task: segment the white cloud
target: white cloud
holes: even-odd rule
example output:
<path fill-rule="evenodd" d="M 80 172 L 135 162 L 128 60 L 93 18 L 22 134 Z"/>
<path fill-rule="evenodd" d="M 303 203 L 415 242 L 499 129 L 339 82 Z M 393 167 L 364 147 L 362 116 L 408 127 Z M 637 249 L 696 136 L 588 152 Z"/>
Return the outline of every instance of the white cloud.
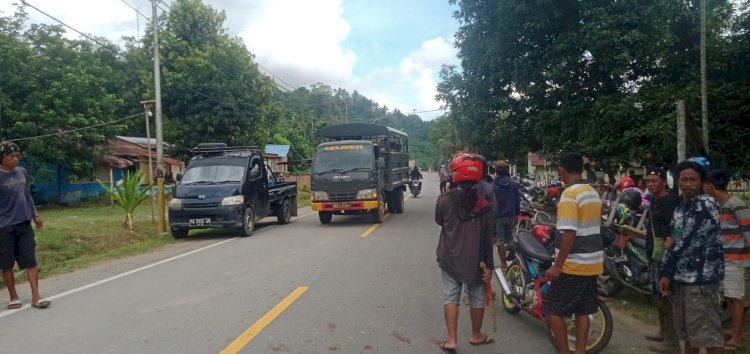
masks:
<path fill-rule="evenodd" d="M 350 30 L 350 26 L 342 17 L 341 0 L 322 0 L 318 1 L 298 0 L 276 0 L 258 3 L 257 12 L 263 16 L 254 16 L 247 28 L 241 30 L 240 34 L 250 51 L 256 54 L 258 61 L 270 70 L 282 72 L 285 80 L 296 86 L 307 86 L 321 81 L 334 86 L 347 86 L 352 80 L 352 72 L 356 58 L 355 52 L 342 46 Z"/>
<path fill-rule="evenodd" d="M 440 68 L 443 64 L 457 64 L 456 50 L 446 37 L 437 37 L 423 42 L 418 50 L 414 51 L 402 60 L 398 68 L 389 67 L 380 69 L 373 75 L 368 75 L 368 79 L 381 81 L 385 78 L 392 79 L 396 83 L 385 86 L 379 86 L 380 91 L 376 91 L 368 96 L 379 102 L 386 103 L 389 107 L 398 108 L 404 112 L 418 111 L 438 109 L 441 104 L 436 100 L 438 75 Z M 423 118 L 434 119 L 444 113 L 438 112 L 419 113 Z M 405 97 L 412 98 L 405 101 Z"/>

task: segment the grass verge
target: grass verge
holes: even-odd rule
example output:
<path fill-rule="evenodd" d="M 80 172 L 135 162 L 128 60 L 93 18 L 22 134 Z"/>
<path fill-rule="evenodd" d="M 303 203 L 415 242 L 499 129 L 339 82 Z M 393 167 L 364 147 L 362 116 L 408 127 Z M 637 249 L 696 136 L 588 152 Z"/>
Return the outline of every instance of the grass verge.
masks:
<path fill-rule="evenodd" d="M 158 235 L 158 223 L 151 223 L 151 207 L 147 201 L 134 211 L 134 232 L 130 232 L 124 227 L 125 213 L 119 206 L 86 206 L 71 208 L 41 208 L 39 212 L 45 223 L 44 229 L 36 232 L 37 258 L 41 278 L 83 267 L 102 260 L 127 256 L 144 252 L 175 241 L 170 235 Z M 25 279 L 25 273 L 18 278 Z"/>

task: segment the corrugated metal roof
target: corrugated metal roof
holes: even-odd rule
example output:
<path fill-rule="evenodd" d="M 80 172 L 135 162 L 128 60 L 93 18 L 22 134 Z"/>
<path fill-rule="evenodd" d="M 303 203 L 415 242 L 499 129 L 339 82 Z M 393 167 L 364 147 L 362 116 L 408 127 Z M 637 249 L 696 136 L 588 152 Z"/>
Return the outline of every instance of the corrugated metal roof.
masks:
<path fill-rule="evenodd" d="M 150 140 L 151 147 L 154 148 L 156 147 L 156 139 L 154 138 L 149 139 L 140 137 L 132 137 L 120 136 L 116 136 L 116 138 L 144 147 L 144 148 L 148 146 L 148 141 Z"/>
<path fill-rule="evenodd" d="M 278 156 L 283 158 L 288 156 L 290 149 L 290 145 L 279 145 L 269 144 L 264 147 L 264 152 L 268 154 L 274 154 Z"/>

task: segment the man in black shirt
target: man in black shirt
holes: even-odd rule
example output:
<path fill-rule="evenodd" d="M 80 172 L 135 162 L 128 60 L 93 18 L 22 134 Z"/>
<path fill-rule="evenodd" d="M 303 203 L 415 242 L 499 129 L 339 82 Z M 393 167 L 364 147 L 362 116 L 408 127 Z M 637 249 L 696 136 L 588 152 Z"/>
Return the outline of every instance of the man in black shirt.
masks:
<path fill-rule="evenodd" d="M 647 187 L 651 194 L 651 215 L 647 238 L 647 252 L 652 272 L 652 278 L 654 293 L 659 307 L 658 314 L 660 329 L 658 335 L 647 335 L 646 339 L 662 343 L 658 346 L 649 346 L 649 351 L 660 353 L 680 353 L 680 346 L 676 335 L 672 318 L 672 308 L 670 300 L 659 294 L 657 284 L 659 280 L 659 275 L 665 250 L 665 239 L 671 236 L 671 220 L 680 198 L 674 193 L 669 192 L 667 184 L 667 171 L 659 166 L 650 166 L 645 177 Z"/>

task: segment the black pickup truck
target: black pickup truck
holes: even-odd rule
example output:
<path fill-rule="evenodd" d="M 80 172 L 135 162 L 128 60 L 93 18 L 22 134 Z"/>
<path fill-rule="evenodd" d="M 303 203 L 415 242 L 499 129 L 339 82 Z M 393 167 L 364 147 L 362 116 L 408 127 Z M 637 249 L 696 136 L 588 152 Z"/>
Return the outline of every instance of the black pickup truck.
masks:
<path fill-rule="evenodd" d="M 169 222 L 171 233 L 175 238 L 183 238 L 187 236 L 190 229 L 215 228 L 238 228 L 241 236 L 250 236 L 254 230 L 256 220 L 269 216 L 276 216 L 279 224 L 287 224 L 297 213 L 297 182 L 281 182 L 266 164 L 261 151 L 255 147 L 229 147 L 225 144 L 214 143 L 212 144 L 200 144 L 195 148 L 190 150 L 193 155 L 175 190 L 174 196 L 169 205 Z"/>

